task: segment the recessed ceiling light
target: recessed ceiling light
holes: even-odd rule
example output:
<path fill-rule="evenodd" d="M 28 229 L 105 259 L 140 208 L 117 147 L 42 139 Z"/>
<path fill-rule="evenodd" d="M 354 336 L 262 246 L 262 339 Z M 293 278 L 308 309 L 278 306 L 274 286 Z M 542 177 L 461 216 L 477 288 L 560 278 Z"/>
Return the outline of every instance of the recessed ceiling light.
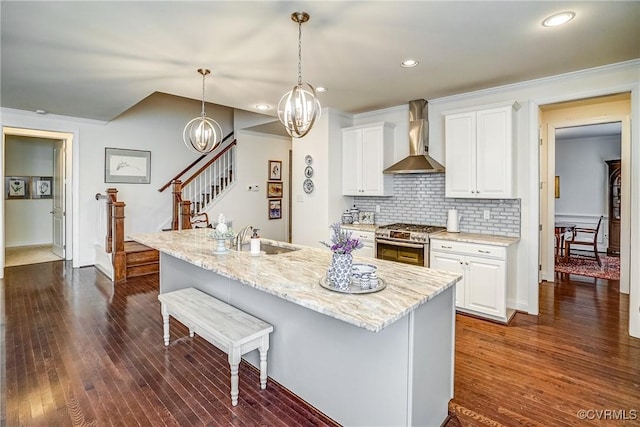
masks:
<path fill-rule="evenodd" d="M 407 59 L 401 62 L 401 66 L 405 68 L 411 68 L 416 66 L 420 63 L 416 60 L 412 59 Z"/>
<path fill-rule="evenodd" d="M 260 104 L 255 106 L 256 109 L 263 111 L 267 110 L 271 108 L 271 106 L 266 104 Z"/>
<path fill-rule="evenodd" d="M 567 11 L 555 14 L 548 17 L 542 22 L 542 26 L 547 27 L 553 27 L 561 25 L 567 23 L 575 17 L 575 12 L 571 11 Z"/>
<path fill-rule="evenodd" d="M 328 89 L 326 87 L 320 86 L 318 87 L 316 87 L 316 92 L 320 93 L 324 93 L 327 92 Z"/>
<path fill-rule="evenodd" d="M 42 114 L 41 115 L 47 114 L 47 111 L 42 109 L 39 109 L 34 111 L 38 114 Z"/>

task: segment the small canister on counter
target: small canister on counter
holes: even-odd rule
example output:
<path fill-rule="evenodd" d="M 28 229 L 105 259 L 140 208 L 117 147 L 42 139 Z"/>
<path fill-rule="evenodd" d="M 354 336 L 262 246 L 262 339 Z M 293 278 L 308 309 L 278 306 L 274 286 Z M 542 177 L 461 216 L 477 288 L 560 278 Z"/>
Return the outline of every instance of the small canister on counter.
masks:
<path fill-rule="evenodd" d="M 350 210 L 348 208 L 342 215 L 341 220 L 342 224 L 352 224 L 353 222 L 353 216 Z"/>
<path fill-rule="evenodd" d="M 352 218 L 352 222 L 353 224 L 357 224 L 359 223 L 359 219 L 360 211 L 354 204 L 354 207 L 350 210 L 351 212 Z"/>

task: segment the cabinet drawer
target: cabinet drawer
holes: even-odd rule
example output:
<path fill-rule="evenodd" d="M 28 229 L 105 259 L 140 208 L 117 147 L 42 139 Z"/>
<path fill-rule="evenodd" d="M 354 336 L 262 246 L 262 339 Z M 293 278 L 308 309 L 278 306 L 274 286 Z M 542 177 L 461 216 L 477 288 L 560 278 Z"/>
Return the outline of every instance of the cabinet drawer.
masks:
<path fill-rule="evenodd" d="M 374 232 L 358 231 L 353 231 L 352 234 L 352 238 L 357 238 L 362 241 L 370 241 L 372 242 L 374 240 L 375 234 Z"/>
<path fill-rule="evenodd" d="M 433 239 L 431 241 L 431 251 L 440 251 L 453 252 L 465 255 L 477 256 L 500 259 L 506 259 L 507 247 L 461 242 Z"/>

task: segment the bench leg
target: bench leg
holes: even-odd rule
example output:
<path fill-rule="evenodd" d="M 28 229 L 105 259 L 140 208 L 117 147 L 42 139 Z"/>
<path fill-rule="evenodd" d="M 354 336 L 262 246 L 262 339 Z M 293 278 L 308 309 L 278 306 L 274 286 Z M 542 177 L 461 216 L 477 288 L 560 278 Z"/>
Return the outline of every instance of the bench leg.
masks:
<path fill-rule="evenodd" d="M 259 347 L 260 361 L 260 385 L 261 389 L 266 389 L 267 379 L 267 354 L 269 347 L 269 334 L 263 336 L 261 346 Z"/>
<path fill-rule="evenodd" d="M 239 349 L 235 349 L 231 348 L 228 355 L 228 360 L 230 365 L 231 377 L 231 400 L 233 406 L 237 406 L 238 401 L 239 389 L 239 379 L 238 372 L 241 355 Z"/>
<path fill-rule="evenodd" d="M 163 320 L 163 329 L 164 345 L 167 346 L 169 345 L 170 336 L 169 327 L 169 314 L 167 309 L 165 305 L 163 304 L 161 305 L 161 309 Z"/>

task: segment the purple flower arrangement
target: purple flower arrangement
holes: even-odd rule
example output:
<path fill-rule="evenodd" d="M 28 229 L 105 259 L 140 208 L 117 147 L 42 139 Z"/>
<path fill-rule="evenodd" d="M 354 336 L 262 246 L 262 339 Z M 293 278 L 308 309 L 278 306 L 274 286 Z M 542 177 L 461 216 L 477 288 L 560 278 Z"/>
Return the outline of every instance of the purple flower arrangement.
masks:
<path fill-rule="evenodd" d="M 333 223 L 330 227 L 332 231 L 331 244 L 321 241 L 321 243 L 330 248 L 334 253 L 341 254 L 351 254 L 352 251 L 356 249 L 362 248 L 363 244 L 359 239 L 351 239 L 352 231 L 342 229 L 339 223 Z"/>

